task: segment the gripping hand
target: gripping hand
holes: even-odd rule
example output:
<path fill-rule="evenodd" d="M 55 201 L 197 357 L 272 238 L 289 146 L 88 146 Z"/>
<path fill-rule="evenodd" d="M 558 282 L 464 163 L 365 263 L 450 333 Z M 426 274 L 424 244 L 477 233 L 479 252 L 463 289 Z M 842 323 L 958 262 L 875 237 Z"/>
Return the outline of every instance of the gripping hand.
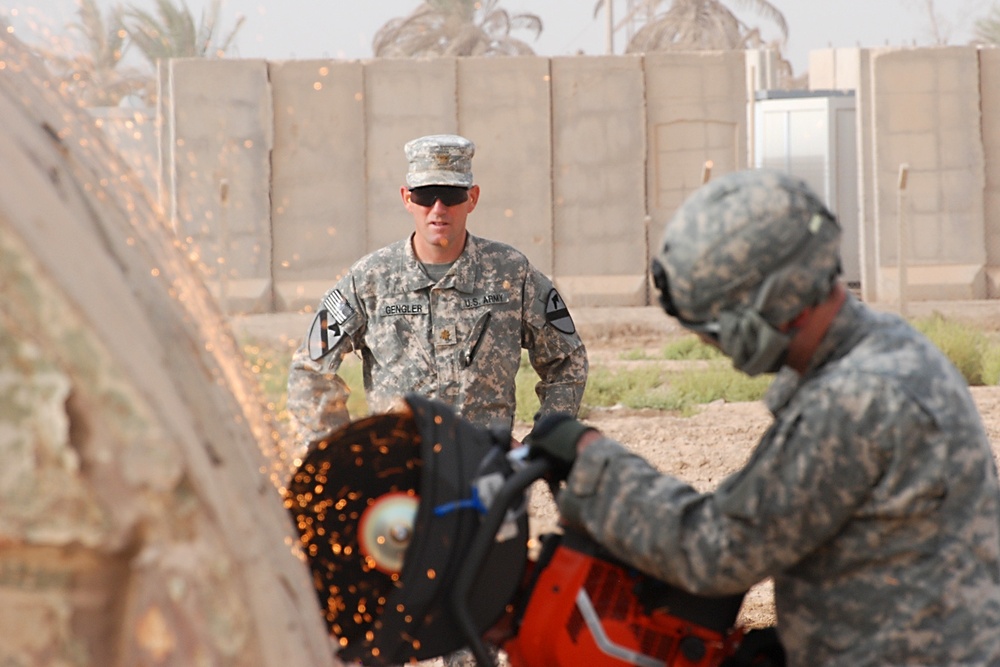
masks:
<path fill-rule="evenodd" d="M 553 413 L 537 419 L 532 430 L 524 439 L 524 444 L 529 445 L 529 458 L 546 458 L 550 465 L 549 483 L 557 483 L 567 478 L 577 455 L 577 443 L 582 435 L 592 429 L 565 413 Z"/>

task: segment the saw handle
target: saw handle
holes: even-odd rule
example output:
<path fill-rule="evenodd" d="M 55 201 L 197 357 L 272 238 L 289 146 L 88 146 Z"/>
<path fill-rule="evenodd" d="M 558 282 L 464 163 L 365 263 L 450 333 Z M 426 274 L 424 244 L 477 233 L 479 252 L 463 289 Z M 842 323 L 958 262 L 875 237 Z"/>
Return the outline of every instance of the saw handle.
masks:
<path fill-rule="evenodd" d="M 496 667 L 493 659 L 481 638 L 468 605 L 469 594 L 489 554 L 492 544 L 509 508 L 530 485 L 547 474 L 550 468 L 549 461 L 541 459 L 526 459 L 505 482 L 497 492 L 489 509 L 482 518 L 480 525 L 472 539 L 462 566 L 457 573 L 450 600 L 452 610 L 456 621 L 478 665 Z"/>

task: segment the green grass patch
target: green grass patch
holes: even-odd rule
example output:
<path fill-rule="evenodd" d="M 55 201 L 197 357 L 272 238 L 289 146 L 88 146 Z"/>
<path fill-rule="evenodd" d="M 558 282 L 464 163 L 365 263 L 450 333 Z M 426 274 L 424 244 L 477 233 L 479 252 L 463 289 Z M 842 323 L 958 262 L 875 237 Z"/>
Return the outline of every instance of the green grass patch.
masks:
<path fill-rule="evenodd" d="M 256 377 L 269 407 L 275 415 L 279 422 L 287 423 L 289 418 L 287 410 L 287 393 L 288 371 L 295 350 L 292 346 L 246 338 L 239 342 L 250 370 Z M 363 372 L 361 360 L 355 355 L 348 355 L 342 362 L 339 373 L 352 391 L 346 404 L 353 419 L 367 416 L 368 410 L 363 381 Z"/>
<path fill-rule="evenodd" d="M 629 369 L 612 369 L 604 367 L 591 368 L 580 414 L 585 416 L 593 407 L 610 407 L 619 405 L 635 409 L 644 409 L 674 410 L 679 408 L 670 392 L 670 373 L 652 366 L 644 366 L 639 368 Z"/>
<path fill-rule="evenodd" d="M 751 378 L 735 370 L 721 353 L 692 335 L 672 340 L 664 346 L 659 356 L 651 356 L 641 350 L 625 352 L 621 359 L 652 362 L 647 364 L 605 366 L 592 364 L 580 414 L 584 418 L 591 409 L 620 405 L 634 409 L 653 409 L 692 414 L 698 405 L 720 400 L 731 402 L 760 400 L 773 378 L 769 375 Z M 943 351 L 971 385 L 990 385 L 1000 383 L 1000 333 L 980 329 L 937 315 L 912 321 L 914 326 Z M 258 379 L 268 404 L 280 421 L 287 421 L 287 373 L 294 349 L 287 346 L 250 339 L 240 342 L 250 368 Z M 528 362 L 527 352 L 522 352 L 521 365 L 516 379 L 517 421 L 530 423 L 540 406 L 534 388 L 539 378 Z M 358 418 L 369 414 L 364 392 L 361 360 L 355 355 L 348 355 L 341 364 L 341 375 L 352 391 L 348 404 L 352 416 Z M 659 367 L 654 363 L 657 359 L 707 362 L 696 369 L 678 371 Z"/>
<path fill-rule="evenodd" d="M 982 359 L 982 376 L 985 385 L 993 385 L 1000 384 L 1000 337 L 996 337 L 991 340 L 989 347 L 983 352 Z"/>
<path fill-rule="evenodd" d="M 692 334 L 671 341 L 662 347 L 658 355 L 650 355 L 646 350 L 640 349 L 629 350 L 620 354 L 619 358 L 623 360 L 671 360 L 682 361 L 723 359 L 724 355 L 717 349 L 710 345 L 704 343 L 696 336 Z"/>
<path fill-rule="evenodd" d="M 955 320 L 951 320 L 939 314 L 913 320 L 914 327 L 934 343 L 949 359 L 962 374 L 970 386 L 981 386 L 989 384 L 997 384 L 1000 379 L 1000 340 L 995 332 L 989 333 Z"/>
<path fill-rule="evenodd" d="M 540 379 L 538 375 L 531 366 L 526 351 L 522 350 L 520 366 L 515 379 L 515 391 L 516 401 L 515 420 L 524 422 L 531 423 L 540 406 L 539 400 L 535 392 L 535 387 Z"/>
<path fill-rule="evenodd" d="M 693 360 L 708 360 L 725 359 L 724 355 L 716 348 L 711 345 L 704 343 L 695 335 L 690 335 L 667 343 L 662 350 L 662 358 L 668 360 L 688 361 Z"/>
<path fill-rule="evenodd" d="M 269 408 L 280 422 L 288 422 L 287 405 L 287 372 L 294 350 L 277 344 L 248 338 L 239 342 L 250 372 L 256 377 L 266 400 Z"/>
<path fill-rule="evenodd" d="M 771 382 L 772 376 L 749 377 L 733 369 L 727 359 L 710 362 L 708 367 L 695 370 L 669 371 L 652 366 L 630 369 L 612 369 L 599 367 L 592 369 L 584 396 L 582 414 L 586 414 L 591 408 L 621 405 L 629 408 L 679 411 L 684 414 L 691 414 L 696 406 L 718 400 L 731 402 L 759 400 Z"/>
<path fill-rule="evenodd" d="M 760 401 L 770 385 L 774 375 L 763 375 L 751 377 L 734 369 L 728 360 L 722 360 L 711 364 L 706 370 L 686 371 L 672 375 L 671 390 L 680 409 L 686 410 L 698 404 L 710 403 L 717 400 L 724 400 L 728 402 Z"/>

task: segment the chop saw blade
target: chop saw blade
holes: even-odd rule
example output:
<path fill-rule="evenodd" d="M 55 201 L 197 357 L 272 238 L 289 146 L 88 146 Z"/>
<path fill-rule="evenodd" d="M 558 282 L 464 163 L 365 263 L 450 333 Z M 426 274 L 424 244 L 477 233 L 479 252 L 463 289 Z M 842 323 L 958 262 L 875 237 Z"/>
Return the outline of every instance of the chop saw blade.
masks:
<path fill-rule="evenodd" d="M 390 575 L 399 574 L 402 569 L 405 552 L 413 536 L 418 506 L 418 500 L 414 495 L 405 493 L 390 493 L 375 500 L 362 514 L 359 527 L 359 542 L 361 550 L 365 557 L 371 559 L 376 569 Z"/>
<path fill-rule="evenodd" d="M 411 413 L 406 411 L 375 416 L 351 423 L 326 440 L 315 442 L 287 486 L 284 503 L 294 519 L 300 538 L 300 545 L 307 557 L 315 586 L 328 627 L 342 648 L 364 637 L 382 615 L 388 596 L 399 577 L 406 548 L 412 535 L 420 482 L 420 439 Z"/>

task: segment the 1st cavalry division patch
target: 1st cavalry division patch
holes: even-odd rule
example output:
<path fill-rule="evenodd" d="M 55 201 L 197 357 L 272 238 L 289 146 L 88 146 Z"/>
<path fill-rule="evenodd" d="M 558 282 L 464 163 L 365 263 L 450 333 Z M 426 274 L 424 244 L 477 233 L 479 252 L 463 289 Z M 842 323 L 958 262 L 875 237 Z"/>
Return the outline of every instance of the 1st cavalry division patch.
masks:
<path fill-rule="evenodd" d="M 575 325 L 570 315 L 568 308 L 555 288 L 552 288 L 547 295 L 545 312 L 546 320 L 557 330 L 565 334 L 570 335 L 576 332 Z"/>

